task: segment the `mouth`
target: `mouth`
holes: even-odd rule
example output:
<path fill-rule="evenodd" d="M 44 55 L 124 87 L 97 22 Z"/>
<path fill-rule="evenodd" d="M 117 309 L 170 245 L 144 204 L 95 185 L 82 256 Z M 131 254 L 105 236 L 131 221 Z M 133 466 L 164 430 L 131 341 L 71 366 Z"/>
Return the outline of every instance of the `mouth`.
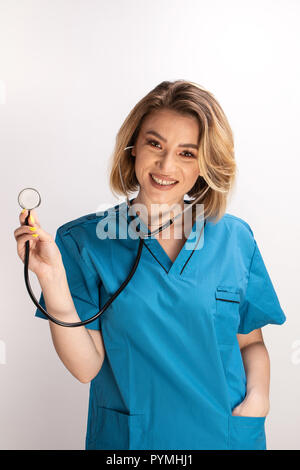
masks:
<path fill-rule="evenodd" d="M 176 180 L 169 178 L 164 177 L 160 177 L 157 175 L 150 173 L 149 174 L 150 178 L 152 185 L 153 185 L 158 188 L 163 189 L 170 189 L 175 186 L 178 182 L 178 180 Z"/>

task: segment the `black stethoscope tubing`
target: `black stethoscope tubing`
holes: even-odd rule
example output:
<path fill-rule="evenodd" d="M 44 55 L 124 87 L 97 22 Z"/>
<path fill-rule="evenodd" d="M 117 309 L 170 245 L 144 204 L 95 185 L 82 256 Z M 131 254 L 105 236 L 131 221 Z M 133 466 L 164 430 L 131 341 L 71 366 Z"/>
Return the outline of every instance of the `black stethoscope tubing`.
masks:
<path fill-rule="evenodd" d="M 131 270 L 129 274 L 125 280 L 117 290 L 105 304 L 99 312 L 90 318 L 84 321 L 69 323 L 71 322 L 65 322 L 57 319 L 50 314 L 41 306 L 36 298 L 33 293 L 29 280 L 28 268 L 29 262 L 29 241 L 26 241 L 25 246 L 24 274 L 24 276 L 27 290 L 33 302 L 40 311 L 50 320 L 54 323 L 66 327 L 78 327 L 86 325 L 96 320 L 110 305 L 115 299 L 119 295 L 129 282 L 133 276 L 138 266 L 144 244 L 144 239 L 141 235 L 137 254 L 135 261 Z M 30 216 L 30 210 L 28 210 L 28 214 L 25 220 L 25 225 L 29 225 L 28 220 Z M 155 232 L 159 233 L 161 231 L 167 226 L 165 224 L 161 226 Z M 175 219 L 170 219 L 168 225 L 172 225 Z M 134 218 L 132 215 L 128 214 L 132 222 Z M 99 305 L 100 303 L 100 284 L 99 286 Z M 151 236 L 152 232 L 147 234 L 147 238 Z M 128 202 L 131 204 L 131 201 Z M 139 232 L 138 227 L 137 230 Z"/>
<path fill-rule="evenodd" d="M 77 327 L 86 325 L 97 319 L 109 306 L 121 292 L 126 286 L 134 274 L 138 266 L 140 259 L 144 242 L 144 240 L 141 236 L 135 261 L 131 270 L 129 274 L 125 280 L 118 289 L 112 296 L 105 304 L 99 312 L 89 319 L 83 321 L 70 323 L 71 322 L 65 322 L 57 319 L 51 315 L 41 306 L 36 298 L 33 293 L 29 280 L 28 268 L 29 262 L 29 241 L 26 241 L 25 246 L 25 251 L 24 274 L 26 287 L 29 294 L 33 302 L 36 306 L 48 319 L 57 324 L 61 326 L 68 327 Z M 28 210 L 28 214 L 25 220 L 25 225 L 29 225 L 28 221 L 30 214 L 30 210 Z M 135 220 L 133 216 L 130 214 L 131 220 Z M 165 227 L 161 226 L 158 231 L 160 231 Z M 173 222 L 173 220 L 170 220 L 170 226 Z"/>

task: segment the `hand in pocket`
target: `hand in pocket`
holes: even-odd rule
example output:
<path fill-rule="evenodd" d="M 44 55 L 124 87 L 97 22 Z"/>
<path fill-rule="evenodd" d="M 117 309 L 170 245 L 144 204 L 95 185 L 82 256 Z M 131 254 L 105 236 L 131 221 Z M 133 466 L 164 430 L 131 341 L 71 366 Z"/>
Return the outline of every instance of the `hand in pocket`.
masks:
<path fill-rule="evenodd" d="M 232 415 L 235 416 L 261 417 L 266 417 L 269 411 L 269 399 L 264 395 L 258 392 L 253 391 L 248 393 L 243 401 L 232 410 Z"/>

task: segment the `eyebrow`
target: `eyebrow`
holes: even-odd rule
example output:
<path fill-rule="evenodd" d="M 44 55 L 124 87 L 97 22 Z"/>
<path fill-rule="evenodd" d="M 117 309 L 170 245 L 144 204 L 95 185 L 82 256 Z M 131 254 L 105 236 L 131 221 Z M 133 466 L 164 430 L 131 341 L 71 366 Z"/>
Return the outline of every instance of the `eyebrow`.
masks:
<path fill-rule="evenodd" d="M 156 131 L 151 129 L 151 130 L 146 131 L 145 134 L 152 134 L 159 138 L 160 139 L 165 142 L 167 142 L 168 141 L 157 132 Z M 198 150 L 200 148 L 196 145 L 191 143 L 187 143 L 183 144 L 180 144 L 177 146 L 181 147 L 185 147 L 194 148 Z"/>

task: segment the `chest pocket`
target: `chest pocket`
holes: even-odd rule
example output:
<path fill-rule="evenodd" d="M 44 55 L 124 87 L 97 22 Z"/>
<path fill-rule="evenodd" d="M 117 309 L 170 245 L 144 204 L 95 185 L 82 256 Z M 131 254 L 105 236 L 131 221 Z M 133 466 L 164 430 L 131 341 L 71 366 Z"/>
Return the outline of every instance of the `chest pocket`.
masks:
<path fill-rule="evenodd" d="M 231 345 L 235 342 L 240 320 L 239 312 L 240 296 L 236 289 L 223 286 L 217 286 L 215 293 L 215 301 L 214 322 L 218 344 Z"/>

